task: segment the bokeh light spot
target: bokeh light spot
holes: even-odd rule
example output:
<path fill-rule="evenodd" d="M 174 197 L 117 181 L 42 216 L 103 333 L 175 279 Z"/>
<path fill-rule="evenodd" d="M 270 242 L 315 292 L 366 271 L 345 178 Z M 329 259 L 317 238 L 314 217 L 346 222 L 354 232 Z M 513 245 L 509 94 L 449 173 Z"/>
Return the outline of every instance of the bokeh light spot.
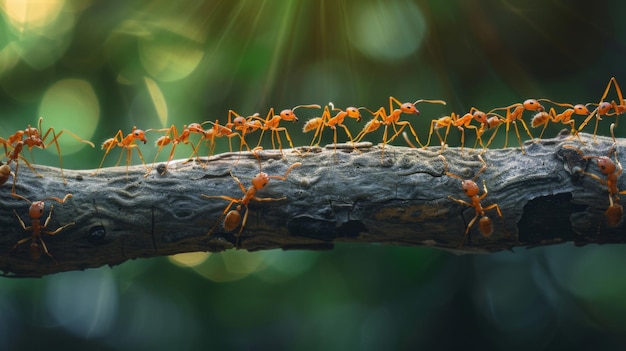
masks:
<path fill-rule="evenodd" d="M 44 94 L 39 107 L 39 115 L 43 117 L 43 134 L 49 127 L 54 127 L 57 136 L 63 127 L 70 127 L 67 132 L 57 139 L 63 156 L 76 152 L 89 145 L 71 137 L 71 132 L 84 140 L 90 140 L 94 135 L 100 115 L 99 103 L 95 92 L 90 83 L 84 80 L 76 79 L 64 79 L 53 84 Z M 46 149 L 52 153 L 57 153 L 56 148 L 52 147 Z M 51 135 L 45 140 L 52 141 Z"/>
<path fill-rule="evenodd" d="M 359 7 L 355 9 L 355 16 L 349 21 L 348 32 L 348 37 L 353 45 L 364 54 L 374 59 L 384 61 L 390 61 L 402 59 L 416 52 L 421 45 L 425 37 L 427 29 L 426 19 L 419 8 L 413 2 L 405 1 L 389 2 L 389 6 L 378 6 L 374 4 L 363 4 L 359 3 Z"/>
<path fill-rule="evenodd" d="M 169 256 L 169 260 L 173 263 L 179 266 L 186 267 L 192 267 L 201 264 L 209 257 L 210 253 L 206 252 L 191 252 L 187 253 L 183 253 Z"/>
<path fill-rule="evenodd" d="M 153 80 L 145 76 L 145 82 L 151 99 L 153 103 L 157 113 L 160 122 L 162 127 L 166 126 L 168 118 L 168 110 L 166 102 L 163 94 L 161 90 L 154 80 Z"/>
<path fill-rule="evenodd" d="M 51 315 L 63 328 L 80 337 L 89 338 L 103 336 L 108 333 L 116 319 L 118 307 L 118 294 L 116 285 L 108 268 L 104 268 L 87 272 L 70 272 L 59 275 L 50 280 L 47 288 L 46 299 L 46 305 Z"/>
<path fill-rule="evenodd" d="M 182 79 L 186 77 L 196 69 L 204 56 L 203 50 L 197 43 L 191 42 L 168 42 L 164 43 L 160 41 L 152 39 L 140 40 L 139 48 L 140 58 L 144 67 L 152 76 L 161 81 L 174 81 Z"/>

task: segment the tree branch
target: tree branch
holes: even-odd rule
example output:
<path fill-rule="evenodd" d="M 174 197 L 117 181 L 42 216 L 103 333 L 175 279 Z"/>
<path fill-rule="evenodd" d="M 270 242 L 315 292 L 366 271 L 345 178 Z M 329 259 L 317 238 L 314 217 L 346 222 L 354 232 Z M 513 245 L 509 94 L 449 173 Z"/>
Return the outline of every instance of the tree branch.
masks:
<path fill-rule="evenodd" d="M 238 229 L 226 233 L 220 221 L 228 200 L 204 198 L 201 194 L 240 198 L 244 195 L 229 171 L 248 187 L 253 176 L 259 172 L 259 161 L 250 153 L 228 153 L 210 157 L 208 164 L 173 160 L 164 176 L 160 175 L 161 165 L 144 178 L 144 166 L 117 167 L 100 170 L 97 176 L 90 176 L 93 170 L 65 171 L 67 186 L 63 182 L 58 168 L 36 166 L 43 179 L 24 167 L 19 170 L 16 192 L 33 201 L 72 193 L 73 197 L 63 204 L 55 204 L 48 231 L 71 222 L 76 222 L 56 235 L 42 235 L 54 261 L 43 254 L 37 261 L 32 258 L 28 247 L 30 240 L 12 249 L 18 241 L 31 236 L 32 232 L 23 230 L 13 210 L 29 225 L 28 202 L 10 196 L 11 179 L 0 190 L 4 193 L 0 208 L 0 268 L 6 275 L 22 277 L 47 275 L 56 272 L 119 264 L 129 259 L 198 251 L 219 252 L 237 246 L 250 251 L 272 249 L 332 249 L 334 242 L 363 242 L 434 247 L 465 253 L 493 252 L 520 246 L 530 247 L 572 241 L 576 244 L 626 242 L 623 222 L 611 229 L 606 225 L 604 211 L 608 206 L 607 186 L 575 170 L 585 170 L 603 177 L 594 162 L 582 158 L 578 150 L 563 145 L 579 147 L 585 155 L 607 156 L 613 139 L 600 137 L 595 145 L 588 135 L 582 135 L 585 145 L 567 135 L 525 144 L 526 155 L 517 148 L 487 150 L 483 156 L 489 167 L 478 177 L 477 184 L 484 180 L 489 192 L 482 202 L 483 206 L 498 203 L 503 215 L 501 220 L 494 209 L 486 212 L 493 222 L 493 235 L 482 237 L 476 221 L 465 243 L 461 246 L 466 227 L 476 213 L 474 209 L 451 200 L 448 196 L 469 201 L 461 189 L 461 180 L 444 174 L 444 164 L 438 148 L 416 149 L 386 145 L 384 159 L 379 146 L 361 143 L 357 152 L 350 146 L 340 144 L 335 157 L 333 147 L 304 151 L 284 150 L 286 160 L 273 150 L 259 152 L 263 170 L 270 175 L 282 175 L 293 162 L 303 162 L 283 181 L 273 178 L 257 197 L 286 198 L 280 201 L 250 202 L 247 222 L 241 236 L 237 237 Z M 450 172 L 469 179 L 480 169 L 479 150 L 448 148 L 443 152 Z M 617 140 L 620 152 L 624 140 Z M 47 200 L 44 220 L 50 208 Z"/>

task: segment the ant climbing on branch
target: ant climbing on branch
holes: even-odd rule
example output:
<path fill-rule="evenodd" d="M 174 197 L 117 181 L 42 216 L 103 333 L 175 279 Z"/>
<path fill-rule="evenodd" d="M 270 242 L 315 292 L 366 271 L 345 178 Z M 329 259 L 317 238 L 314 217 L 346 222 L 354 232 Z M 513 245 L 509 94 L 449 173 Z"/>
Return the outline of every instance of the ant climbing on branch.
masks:
<path fill-rule="evenodd" d="M 31 221 L 31 226 L 27 226 L 14 209 L 13 211 L 24 230 L 32 232 L 32 236 L 21 239 L 12 247 L 11 252 L 20 245 L 30 240 L 31 240 L 30 249 L 31 256 L 34 260 L 38 260 L 40 258 L 42 251 L 54 261 L 53 257 L 50 253 L 45 243 L 42 238 L 42 234 L 55 235 L 66 228 L 75 224 L 74 222 L 69 223 L 62 226 L 53 231 L 45 230 L 48 225 L 51 218 L 54 206 L 51 205 L 48 216 L 42 225 L 41 218 L 43 216 L 45 207 L 44 200 L 52 200 L 63 204 L 69 198 L 73 196 L 72 194 L 68 194 L 62 199 L 56 197 L 52 197 L 33 202 L 18 194 L 11 194 L 15 197 L 26 201 L 30 204 L 29 211 L 29 217 Z"/>
<path fill-rule="evenodd" d="M 548 99 L 538 99 L 538 101 L 544 101 L 562 107 L 566 107 L 568 108 L 560 113 L 556 113 L 554 107 L 550 107 L 549 113 L 544 110 L 537 113 L 531 120 L 531 126 L 535 128 L 543 124 L 543 128 L 537 140 L 537 141 L 541 139 L 549 122 L 566 124 L 570 124 L 571 134 L 576 135 L 575 122 L 572 118 L 573 115 L 589 115 L 590 113 L 586 105 L 581 104 L 571 105 L 573 104 L 555 102 Z"/>
<path fill-rule="evenodd" d="M 261 161 L 256 153 L 259 149 L 255 148 L 252 151 L 259 161 L 259 173 L 252 178 L 251 185 L 247 190 L 239 179 L 230 172 L 230 176 L 236 181 L 244 195 L 240 198 L 238 198 L 222 195 L 210 195 L 200 194 L 206 198 L 217 198 L 229 201 L 220 218 L 212 229 L 208 233 L 210 236 L 223 217 L 223 227 L 225 231 L 230 232 L 240 227 L 237 237 L 236 245 L 238 246 L 239 238 L 246 224 L 249 210 L 248 204 L 252 201 L 260 202 L 281 201 L 286 200 L 286 197 L 276 198 L 261 198 L 256 196 L 257 192 L 265 187 L 269 183 L 270 179 L 276 179 L 284 181 L 292 170 L 294 168 L 302 165 L 299 161 L 288 167 L 283 176 L 270 176 L 262 172 Z M 242 207 L 246 207 L 242 219 Z M 238 204 L 234 209 L 230 210 L 234 204 Z"/>
<path fill-rule="evenodd" d="M 615 227 L 619 225 L 622 219 L 623 213 L 623 206 L 619 203 L 620 199 L 619 195 L 626 194 L 626 190 L 619 191 L 617 184 L 619 176 L 622 174 L 623 168 L 617 157 L 617 143 L 614 134 L 615 123 L 612 123 L 610 127 L 611 135 L 613 139 L 613 144 L 606 156 L 587 156 L 583 154 L 581 150 L 569 145 L 563 147 L 574 149 L 585 159 L 595 159 L 600 172 L 607 178 L 604 179 L 595 174 L 581 170 L 582 173 L 589 176 L 602 184 L 607 186 L 609 203 L 609 206 L 605 212 L 606 222 L 608 227 Z M 611 153 L 614 156 L 615 162 L 610 159 Z M 601 224 L 599 222 L 598 229 L 599 234 Z"/>
<path fill-rule="evenodd" d="M 420 141 L 414 129 L 408 121 L 400 121 L 400 117 L 402 113 L 419 115 L 419 111 L 415 105 L 422 102 L 437 104 L 446 105 L 446 102 L 442 100 L 431 100 L 421 99 L 414 102 L 400 103 L 400 101 L 392 96 L 389 96 L 389 114 L 383 106 L 374 112 L 367 110 L 374 116 L 372 120 L 369 121 L 355 138 L 355 142 L 359 143 L 364 136 L 376 130 L 382 125 L 384 125 L 382 148 L 382 156 L 384 160 L 384 150 L 385 144 L 394 140 L 397 136 L 401 134 L 404 128 L 408 126 L 417 143 L 423 148 L 426 147 Z M 387 130 L 390 125 L 395 130 L 395 134 L 389 138 L 387 138 Z M 394 104 L 398 105 L 400 107 L 394 109 Z"/>
<path fill-rule="evenodd" d="M 102 167 L 104 161 L 111 149 L 117 146 L 126 150 L 126 174 L 128 179 L 128 168 L 131 162 L 132 150 L 136 149 L 140 159 L 144 167 L 148 171 L 142 154 L 136 143 L 136 140 L 141 140 L 145 145 L 147 142 L 144 131 L 133 125 L 131 132 L 124 137 L 122 130 L 118 130 L 114 137 L 104 141 L 101 148 L 105 150 L 105 153 L 99 166 L 90 176 L 95 176 Z M 124 153 L 124 150 L 122 150 L 116 164 L 118 166 Z"/>
<path fill-rule="evenodd" d="M 483 194 L 479 195 L 479 188 L 475 181 L 482 172 L 487 168 L 487 164 L 479 154 L 478 157 L 482 164 L 481 169 L 476 173 L 472 179 L 465 179 L 458 175 L 452 173 L 448 171 L 448 163 L 443 155 L 438 155 L 442 158 L 444 165 L 444 170 L 443 174 L 461 180 L 461 187 L 464 193 L 469 197 L 471 202 L 469 202 L 449 196 L 448 198 L 458 203 L 475 209 L 475 215 L 468 224 L 462 240 L 460 246 L 463 246 L 468 235 L 470 229 L 477 219 L 479 219 L 479 230 L 484 237 L 489 237 L 493 232 L 493 226 L 491 218 L 485 215 L 485 211 L 496 209 L 498 216 L 502 219 L 504 227 L 504 220 L 499 205 L 495 203 L 484 207 L 481 202 L 487 195 L 488 191 L 484 180 L 482 181 L 483 185 Z"/>
<path fill-rule="evenodd" d="M 505 149 L 508 144 L 509 127 L 511 123 L 514 125 L 515 130 L 522 153 L 525 154 L 518 127 L 516 122 L 520 121 L 531 140 L 534 139 L 527 125 L 522 117 L 524 111 L 544 111 L 544 107 L 535 99 L 528 99 L 521 103 L 516 103 L 506 107 L 495 108 L 488 112 L 487 115 L 496 114 L 493 112 L 500 110 L 505 110 L 506 113 L 504 117 L 501 117 L 506 125 L 506 131 L 504 147 Z"/>
<path fill-rule="evenodd" d="M 617 119 L 621 114 L 626 113 L 626 100 L 623 98 L 621 89 L 619 86 L 615 77 L 611 77 L 599 102 L 596 107 L 580 125 L 577 132 L 581 132 L 591 119 L 595 116 L 596 120 L 593 135 L 594 143 L 597 144 L 596 135 L 599 121 L 602 120 L 602 116 L 616 116 L 615 124 L 617 124 Z M 610 91 L 611 85 L 614 85 L 618 98 L 617 103 L 614 99 L 610 102 L 604 101 Z M 595 103 L 590 105 L 596 105 Z"/>
<path fill-rule="evenodd" d="M 43 117 L 39 117 L 37 128 L 29 126 L 26 129 L 17 131 L 6 139 L 0 137 L 0 142 L 3 146 L 5 151 L 5 155 L 8 159 L 7 164 L 8 166 L 11 162 L 15 162 L 15 169 L 12 193 L 15 194 L 15 186 L 17 179 L 20 159 L 24 161 L 29 168 L 34 172 L 36 176 L 41 177 L 41 176 L 21 153 L 25 145 L 31 152 L 34 147 L 44 149 L 55 143 L 57 153 L 59 156 L 59 166 L 64 184 L 67 184 L 62 165 L 62 156 L 58 142 L 58 138 L 64 133 L 68 134 L 80 142 L 82 142 L 94 147 L 93 143 L 87 140 L 82 139 L 70 131 L 65 129 L 61 130 L 57 133 L 53 127 L 48 128 L 44 134 L 42 127 Z M 49 136 L 52 136 L 52 140 L 46 144 L 46 142 Z"/>
<path fill-rule="evenodd" d="M 324 109 L 322 116 L 311 119 L 306 122 L 303 128 L 304 133 L 315 130 L 314 136 L 312 141 L 310 147 L 317 146 L 320 144 L 324 127 L 328 127 L 332 129 L 334 134 L 333 139 L 335 155 L 336 158 L 337 138 L 337 126 L 342 127 L 350 140 L 350 144 L 355 142 L 348 128 L 343 124 L 346 117 L 356 119 L 357 122 L 360 122 L 362 117 L 359 110 L 366 108 L 362 107 L 348 107 L 344 110 L 335 107 L 333 103 L 330 102 Z M 331 111 L 338 111 L 334 117 L 331 117 Z"/>
<path fill-rule="evenodd" d="M 300 108 L 321 108 L 321 106 L 316 104 L 312 104 L 310 105 L 299 105 L 293 108 L 283 110 L 277 115 L 274 114 L 274 108 L 270 108 L 265 119 L 263 119 L 257 116 L 250 116 L 250 121 L 257 120 L 261 122 L 260 130 L 261 128 L 261 135 L 255 149 L 260 147 L 264 133 L 269 130 L 272 134 L 271 138 L 272 140 L 272 148 L 276 148 L 274 140 L 277 140 L 281 154 L 282 154 L 282 143 L 279 132 L 283 131 L 287 139 L 291 148 L 295 150 L 290 135 L 285 127 L 278 127 L 281 120 L 297 122 L 298 119 L 294 111 Z"/>

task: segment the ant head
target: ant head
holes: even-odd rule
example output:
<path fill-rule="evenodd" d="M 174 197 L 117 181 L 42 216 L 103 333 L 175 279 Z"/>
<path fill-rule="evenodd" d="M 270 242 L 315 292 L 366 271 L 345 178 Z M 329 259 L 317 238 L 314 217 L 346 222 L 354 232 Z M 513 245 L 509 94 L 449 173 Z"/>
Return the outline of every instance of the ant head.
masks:
<path fill-rule="evenodd" d="M 523 104 L 524 109 L 534 111 L 544 111 L 544 107 L 535 99 L 528 99 L 524 101 Z"/>
<path fill-rule="evenodd" d="M 589 115 L 590 113 L 590 112 L 586 106 L 582 104 L 575 104 L 573 108 L 575 113 L 579 115 Z"/>
<path fill-rule="evenodd" d="M 486 113 L 477 110 L 475 111 L 474 111 L 472 115 L 473 119 L 480 123 L 487 123 L 488 118 Z"/>
<path fill-rule="evenodd" d="M 472 180 L 468 180 L 466 179 L 461 181 L 462 189 L 467 196 L 470 197 L 477 195 L 478 195 L 479 191 L 478 185 Z"/>
<path fill-rule="evenodd" d="M 262 172 L 259 172 L 252 180 L 252 185 L 256 190 L 261 189 L 265 187 L 268 183 L 269 181 L 269 177 L 266 173 Z"/>
<path fill-rule="evenodd" d="M 244 126 L 246 122 L 246 119 L 244 117 L 238 116 L 234 118 L 232 124 L 237 127 L 242 126 Z"/>
<path fill-rule="evenodd" d="M 604 156 L 600 156 L 598 157 L 597 158 L 597 164 L 603 174 L 608 175 L 614 173 L 616 169 L 616 165 L 615 164 L 609 157 Z"/>
<path fill-rule="evenodd" d="M 408 103 L 404 103 L 400 106 L 400 110 L 405 113 L 414 114 L 419 115 L 419 111 L 415 106 L 413 103 L 406 102 Z"/>
<path fill-rule="evenodd" d="M 203 133 L 204 131 L 201 124 L 199 123 L 193 122 L 195 123 L 190 123 L 187 127 L 187 128 L 190 132 L 197 133 Z"/>
<path fill-rule="evenodd" d="M 33 241 L 32 241 L 29 248 L 31 256 L 33 259 L 34 260 L 39 260 L 41 256 L 41 249 L 37 242 Z"/>
<path fill-rule="evenodd" d="M 358 108 L 352 107 L 347 107 L 346 110 L 347 116 L 351 118 L 354 118 L 358 121 L 356 122 L 360 122 L 361 119 L 361 115 Z"/>
<path fill-rule="evenodd" d="M 298 121 L 298 119 L 292 109 L 285 109 L 280 112 L 280 116 L 282 120 L 289 121 Z"/>
<path fill-rule="evenodd" d="M 43 201 L 35 201 L 30 205 L 29 210 L 29 217 L 32 219 L 36 219 L 40 218 L 43 214 L 45 205 Z"/>
<path fill-rule="evenodd" d="M 145 145 L 147 142 L 147 140 L 145 136 L 145 132 L 144 131 L 140 129 L 136 129 L 136 127 L 133 127 L 132 135 L 133 139 L 138 139 L 144 143 Z"/>

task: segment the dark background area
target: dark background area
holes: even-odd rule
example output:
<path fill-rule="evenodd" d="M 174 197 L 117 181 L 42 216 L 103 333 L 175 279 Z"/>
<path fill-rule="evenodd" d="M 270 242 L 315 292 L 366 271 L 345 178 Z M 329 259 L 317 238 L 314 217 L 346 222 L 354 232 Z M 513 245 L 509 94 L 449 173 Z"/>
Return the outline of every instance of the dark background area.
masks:
<path fill-rule="evenodd" d="M 420 104 L 421 116 L 407 116 L 423 141 L 427 137 L 430 120 L 475 107 L 485 111 L 532 98 L 546 98 L 571 104 L 598 102 L 611 76 L 625 83 L 623 64 L 625 51 L 624 1 L 355 1 L 217 1 L 195 2 L 147 1 L 51 1 L 5 2 L 0 7 L 0 136 L 5 137 L 44 117 L 43 128 L 67 129 L 97 144 L 93 149 L 64 134 L 59 140 L 65 169 L 96 169 L 104 153 L 98 145 L 120 130 L 127 134 L 133 126 L 156 129 L 218 119 L 224 121 L 230 108 L 245 116 L 305 104 L 378 107 L 388 105 L 389 95 L 405 101 L 444 99 L 448 106 Z M 0 280 L 0 349 L 29 349 L 156 350 L 165 349 L 433 349 L 479 347 L 483 349 L 621 349 L 626 340 L 626 279 L 621 271 L 626 255 L 623 245 L 578 247 L 564 245 L 479 256 L 458 256 L 430 249 L 369 245 L 340 245 L 328 252 L 292 251 L 201 253 L 166 258 L 135 260 L 117 267 L 65 273 L 34 280 Z M 284 123 L 296 145 L 309 145 L 314 135 L 301 133 L 302 124 L 320 111 L 301 109 L 296 124 Z M 25 154 L 36 163 L 58 166 L 58 156 L 54 148 Z M 148 133 L 149 143 L 140 147 L 149 162 L 155 158 L 157 133 Z M 366 114 L 361 124 L 351 120 L 345 123 L 355 136 L 370 116 Z M 601 122 L 598 134 L 607 135 L 612 117 Z M 564 126 L 551 124 L 543 137 L 553 136 Z M 112 150 L 104 166 L 115 165 L 119 150 Z M 188 157 L 191 149 L 183 145 L 177 149 L 176 157 Z M 228 142 L 218 139 L 216 152 L 228 151 Z M 505 137 L 501 129 L 492 147 L 501 147 Z M 381 142 L 382 131 L 367 136 L 365 140 Z M 460 138 L 453 129 L 448 142 L 453 146 Z M 617 135 L 623 137 L 626 124 L 618 124 Z M 333 134 L 325 131 L 324 142 L 330 142 Z M 167 159 L 168 148 L 158 158 Z M 54 264 L 44 257 L 41 264 Z"/>

